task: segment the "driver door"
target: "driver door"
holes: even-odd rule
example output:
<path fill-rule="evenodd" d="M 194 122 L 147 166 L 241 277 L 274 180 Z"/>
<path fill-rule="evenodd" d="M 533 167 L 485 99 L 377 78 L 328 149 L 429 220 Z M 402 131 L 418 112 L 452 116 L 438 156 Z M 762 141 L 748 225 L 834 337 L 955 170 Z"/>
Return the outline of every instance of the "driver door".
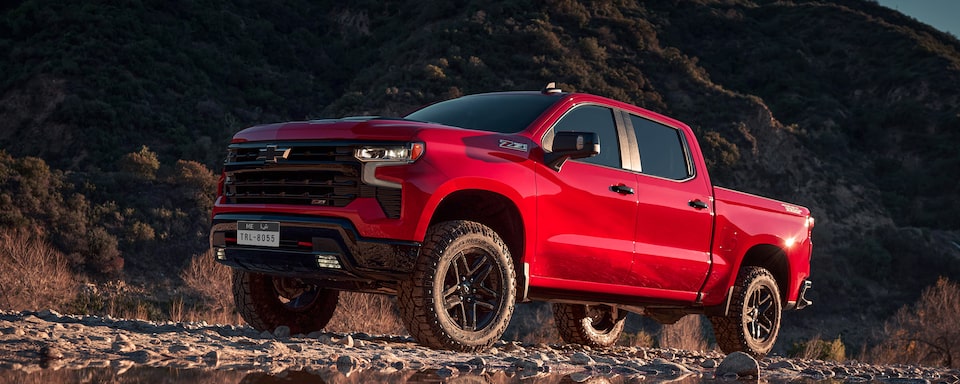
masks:
<path fill-rule="evenodd" d="M 621 167 L 628 160 L 621 151 L 626 139 L 615 113 L 611 108 L 595 105 L 585 105 L 573 108 L 557 121 L 553 128 L 553 132 L 568 131 L 593 132 L 600 138 L 600 153 L 594 157 L 567 161 L 558 172 L 545 166 L 537 167 L 538 206 L 536 243 L 537 257 L 530 274 L 549 278 L 609 284 L 622 284 L 628 277 L 634 257 L 634 241 L 638 203 L 636 195 L 637 179 L 635 174 Z M 552 141 L 552 133 L 544 141 Z"/>

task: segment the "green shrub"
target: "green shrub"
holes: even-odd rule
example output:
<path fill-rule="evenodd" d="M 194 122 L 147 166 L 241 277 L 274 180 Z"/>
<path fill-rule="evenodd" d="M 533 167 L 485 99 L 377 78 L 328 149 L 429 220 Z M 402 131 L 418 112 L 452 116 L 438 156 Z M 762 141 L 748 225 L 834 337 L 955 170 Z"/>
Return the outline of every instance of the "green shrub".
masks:
<path fill-rule="evenodd" d="M 160 163 L 156 154 L 149 149 L 146 145 L 142 145 L 139 151 L 126 154 L 121 159 L 119 165 L 120 169 L 138 178 L 145 180 L 152 180 L 156 179 L 156 173 L 160 167 Z"/>
<path fill-rule="evenodd" d="M 798 358 L 807 359 L 827 360 L 831 361 L 842 362 L 846 360 L 846 352 L 844 344 L 839 336 L 835 339 L 831 341 L 827 340 L 822 340 L 818 335 L 812 339 L 804 342 L 793 343 L 788 352 L 789 356 Z"/>

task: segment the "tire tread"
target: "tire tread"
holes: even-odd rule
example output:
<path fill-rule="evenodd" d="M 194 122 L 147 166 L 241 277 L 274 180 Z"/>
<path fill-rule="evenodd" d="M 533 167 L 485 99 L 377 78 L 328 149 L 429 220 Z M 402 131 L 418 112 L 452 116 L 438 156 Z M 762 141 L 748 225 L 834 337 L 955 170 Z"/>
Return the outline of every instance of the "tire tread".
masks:
<path fill-rule="evenodd" d="M 769 352 L 770 348 L 763 350 L 758 350 L 750 345 L 748 336 L 744 331 L 742 314 L 744 303 L 747 299 L 747 287 L 757 280 L 769 280 L 772 284 L 775 294 L 780 295 L 774 278 L 766 268 L 750 266 L 742 269 L 736 281 L 729 312 L 726 316 L 709 316 L 713 328 L 718 347 L 726 354 L 739 351 L 747 353 L 755 357 L 763 357 Z M 777 321 L 777 327 L 779 328 L 781 314 L 778 310 Z M 779 330 L 774 330 L 773 341 L 770 346 L 774 343 Z M 777 305 L 781 304 L 778 299 Z"/>
<path fill-rule="evenodd" d="M 433 348 L 470 352 L 482 351 L 494 343 L 505 331 L 515 307 L 515 285 L 516 277 L 509 250 L 498 234 L 490 228 L 482 224 L 469 221 L 449 221 L 434 225 L 429 230 L 411 279 L 400 282 L 397 298 L 402 323 L 413 338 L 423 345 Z M 496 336 L 486 341 L 480 340 L 469 344 L 458 341 L 444 330 L 438 320 L 439 314 L 435 313 L 432 296 L 432 280 L 440 268 L 438 251 L 442 252 L 457 239 L 466 235 L 480 235 L 490 240 L 501 250 L 506 266 L 506 277 L 504 284 L 510 287 L 505 310 L 507 316 L 485 333 Z"/>
<path fill-rule="evenodd" d="M 333 316 L 339 300 L 339 292 L 334 290 L 321 289 L 316 300 L 306 309 L 299 311 L 293 311 L 285 307 L 278 299 L 273 284 L 272 277 L 257 273 L 253 273 L 235 269 L 232 276 L 234 300 L 237 310 L 245 321 L 254 328 L 261 331 L 274 331 L 278 326 L 285 325 L 290 327 L 291 334 L 306 333 L 322 330 Z"/>

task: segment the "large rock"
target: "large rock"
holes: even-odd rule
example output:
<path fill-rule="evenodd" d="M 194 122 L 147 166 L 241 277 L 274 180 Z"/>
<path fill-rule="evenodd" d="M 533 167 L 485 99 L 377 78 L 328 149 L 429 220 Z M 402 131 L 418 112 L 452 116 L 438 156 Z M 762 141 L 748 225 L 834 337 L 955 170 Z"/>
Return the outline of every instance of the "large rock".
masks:
<path fill-rule="evenodd" d="M 273 333 L 274 337 L 283 339 L 288 338 L 291 336 L 291 331 L 290 327 L 285 325 L 281 325 L 276 328 Z"/>
<path fill-rule="evenodd" d="M 760 370 L 758 361 L 748 354 L 741 352 L 735 352 L 730 354 L 722 361 L 717 369 L 715 374 L 717 378 L 735 375 L 740 378 L 749 377 L 760 378 Z"/>
<path fill-rule="evenodd" d="M 577 365 L 589 365 L 594 364 L 594 360 L 590 356 L 582 352 L 578 352 L 573 354 L 570 358 L 570 363 Z"/>
<path fill-rule="evenodd" d="M 692 371 L 685 366 L 662 358 L 657 358 L 641 368 L 645 372 L 653 372 L 669 374 L 684 374 L 689 373 Z"/>

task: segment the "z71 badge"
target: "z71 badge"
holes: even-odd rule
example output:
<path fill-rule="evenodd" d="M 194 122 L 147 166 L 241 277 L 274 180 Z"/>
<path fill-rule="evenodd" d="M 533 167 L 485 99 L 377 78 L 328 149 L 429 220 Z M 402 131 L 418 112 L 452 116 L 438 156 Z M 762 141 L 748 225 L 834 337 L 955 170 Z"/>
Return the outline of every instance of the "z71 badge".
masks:
<path fill-rule="evenodd" d="M 528 145 L 524 143 L 520 143 L 503 139 L 499 139 L 499 147 L 501 148 L 519 151 L 528 152 Z"/>

